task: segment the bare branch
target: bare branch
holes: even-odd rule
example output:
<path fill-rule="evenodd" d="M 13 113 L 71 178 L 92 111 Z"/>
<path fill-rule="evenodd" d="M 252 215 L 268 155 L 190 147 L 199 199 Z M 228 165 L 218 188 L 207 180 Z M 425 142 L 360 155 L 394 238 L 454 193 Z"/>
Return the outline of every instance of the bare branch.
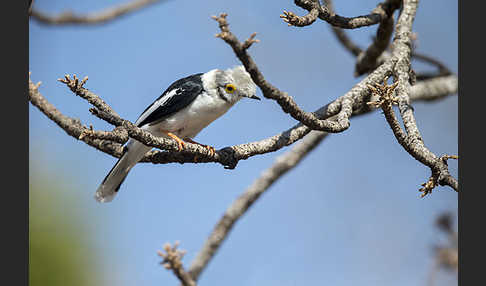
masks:
<path fill-rule="evenodd" d="M 95 131 L 91 125 L 89 130 L 84 130 L 81 134 L 78 139 L 81 140 L 86 137 L 92 138 L 93 139 L 97 139 L 113 141 L 122 144 L 126 143 L 129 139 L 128 133 L 126 129 L 122 127 L 117 127 L 112 131 L 111 132 L 107 131 Z"/>
<path fill-rule="evenodd" d="M 457 93 L 458 83 L 457 76 L 453 75 L 443 76 L 425 80 L 421 81 L 414 85 L 410 89 L 410 100 L 413 101 L 418 100 L 424 101 L 428 101 L 435 100 L 441 98 L 445 94 L 453 94 Z"/>
<path fill-rule="evenodd" d="M 272 184 L 280 178 L 287 172 L 294 167 L 328 135 L 328 133 L 316 131 L 310 131 L 307 127 L 300 125 L 298 128 L 308 135 L 297 145 L 276 159 L 273 165 L 268 169 L 241 195 L 230 205 L 222 217 L 215 226 L 202 248 L 192 262 L 189 271 L 194 279 L 197 280 L 202 272 L 207 266 L 229 234 L 236 221 L 241 218 L 263 193 L 270 188 Z M 440 80 L 431 80 L 425 83 L 419 83 L 415 90 L 419 93 L 410 97 L 414 100 L 420 100 L 423 95 L 428 91 L 432 93 L 440 91 L 436 85 L 441 85 Z M 448 91 L 453 94 L 457 89 L 457 85 Z M 393 101 L 392 92 L 388 91 L 389 100 Z M 325 113 L 325 107 L 316 113 Z M 438 98 L 435 93 L 431 98 Z M 392 90 L 396 85 L 391 86 Z"/>
<path fill-rule="evenodd" d="M 410 82 L 411 36 L 411 29 L 417 6 L 417 0 L 404 1 L 404 8 L 399 17 L 396 30 L 396 36 L 393 44 L 392 55 L 390 61 L 394 63 L 393 70 L 396 81 L 392 90 L 396 90 L 398 99 L 394 100 L 398 102 L 400 112 L 405 129 L 403 132 L 390 104 L 381 104 L 384 114 L 398 141 L 410 155 L 425 165 L 431 168 L 432 174 L 429 179 L 420 190 L 425 195 L 429 193 L 437 184 L 444 185 L 448 185 L 458 192 L 458 183 L 456 179 L 450 175 L 446 161 L 438 157 L 425 147 L 414 118 L 413 111 L 410 105 L 410 95 L 411 89 Z M 383 88 L 369 88 L 375 93 L 379 94 L 380 98 L 387 94 L 389 90 L 385 78 Z"/>
<path fill-rule="evenodd" d="M 416 52 L 412 52 L 412 56 L 411 54 L 412 59 L 417 59 L 417 60 L 431 64 L 437 67 L 438 71 L 437 73 L 429 74 L 423 74 L 423 73 L 416 76 L 416 80 L 421 80 L 428 79 L 433 77 L 444 76 L 452 74 L 452 73 L 443 63 L 436 59 L 427 55 L 424 55 Z"/>
<path fill-rule="evenodd" d="M 43 113 L 60 127 L 69 135 L 97 149 L 113 156 L 118 157 L 123 153 L 123 148 L 120 144 L 110 141 L 106 141 L 88 137 L 90 136 L 85 136 L 79 139 L 82 133 L 91 131 L 87 127 L 83 126 L 79 120 L 64 115 L 43 97 L 38 90 L 39 85 L 34 84 L 31 80 L 29 74 L 29 101 Z"/>
<path fill-rule="evenodd" d="M 223 216 L 216 225 L 208 238 L 205 242 L 202 248 L 192 262 L 189 271 L 196 281 L 201 273 L 207 266 L 229 234 L 236 221 L 241 218 L 263 193 L 270 188 L 273 183 L 294 167 L 328 135 L 328 133 L 315 131 L 310 131 L 310 133 L 297 145 L 276 159 L 275 163 L 268 169 L 241 195 L 232 203 Z M 438 80 L 431 80 L 424 83 L 419 83 L 414 91 L 418 92 L 417 94 L 413 93 L 412 100 L 420 100 L 428 91 L 431 93 L 442 91 L 436 87 L 443 84 Z M 298 128 L 307 134 L 310 130 L 301 124 Z M 457 85 L 447 92 L 454 93 L 457 89 Z M 325 107 L 316 113 L 325 113 Z M 391 92 L 388 92 L 389 98 L 393 99 Z M 437 99 L 436 94 L 429 97 Z"/>
<path fill-rule="evenodd" d="M 179 243 L 177 240 L 172 247 L 168 242 L 163 247 L 165 253 L 161 251 L 156 252 L 164 260 L 159 264 L 162 264 L 166 269 L 171 270 L 174 274 L 181 282 L 183 286 L 196 286 L 195 282 L 189 274 L 185 271 L 181 260 L 186 253 L 186 250 L 178 250 Z"/>
<path fill-rule="evenodd" d="M 440 173 L 438 172 L 432 172 L 432 175 L 430 176 L 428 181 L 422 184 L 423 187 L 419 189 L 420 193 L 421 191 L 422 193 L 421 197 L 424 197 L 432 192 L 433 189 L 438 186 L 438 184 Z M 450 159 L 458 159 L 458 155 L 444 155 L 439 158 L 441 160 L 447 165 L 447 160 Z M 451 181 L 451 182 L 447 184 L 453 184 L 455 183 Z"/>
<path fill-rule="evenodd" d="M 128 3 L 120 5 L 115 7 L 109 8 L 99 12 L 83 15 L 76 15 L 69 11 L 64 12 L 56 16 L 46 14 L 34 9 L 31 12 L 31 17 L 43 24 L 54 25 L 66 25 L 73 24 L 94 25 L 103 24 L 109 21 L 120 18 L 122 16 L 141 9 L 147 6 L 162 1 L 160 0 L 135 0 Z"/>
<path fill-rule="evenodd" d="M 379 3 L 375 9 L 370 14 L 350 18 L 337 15 L 325 6 L 320 5 L 319 0 L 294 0 L 294 3 L 298 6 L 309 11 L 309 14 L 314 13 L 313 11 L 316 10 L 320 19 L 325 21 L 333 26 L 346 29 L 353 29 L 378 24 L 388 17 L 386 12 L 390 5 L 395 5 L 398 0 L 388 0 L 382 3 Z M 302 21 L 292 13 L 292 17 L 283 17 L 290 25 L 290 21 Z"/>
<path fill-rule="evenodd" d="M 214 155 L 205 148 L 196 144 L 188 144 L 183 152 L 168 152 L 154 151 L 150 152 L 143 158 L 141 162 L 164 163 L 176 162 L 183 163 L 198 161 L 198 163 L 217 162 L 230 169 L 235 168 L 239 160 L 247 159 L 253 156 L 275 151 L 298 141 L 310 131 L 313 123 L 318 125 L 323 122 L 339 125 L 349 125 L 349 117 L 353 115 L 362 114 L 371 110 L 366 103 L 370 98 L 368 85 L 375 82 L 379 82 L 393 67 L 399 61 L 395 56 L 379 67 L 344 95 L 313 113 L 304 112 L 298 108 L 293 110 L 297 115 L 306 119 L 302 123 L 309 123 L 309 127 L 302 124 L 298 124 L 284 132 L 260 141 L 228 147 L 217 151 Z M 74 93 L 87 100 L 97 108 L 91 110 L 94 115 L 116 126 L 125 128 L 130 136 L 149 146 L 172 151 L 178 150 L 177 145 L 171 140 L 156 137 L 149 133 L 136 127 L 130 122 L 119 117 L 106 103 L 83 87 L 84 81 L 80 84 L 79 80 L 65 78 L 64 82 Z M 217 36 L 222 38 L 231 45 L 236 54 L 244 64 L 254 80 L 267 97 L 276 97 L 278 102 L 284 105 L 283 110 L 297 106 L 291 98 L 266 82 L 253 61 L 245 51 L 255 41 L 254 34 L 242 45 L 229 30 L 224 13 L 219 17 L 214 17 L 219 23 L 221 31 Z M 122 142 L 127 138 L 121 134 L 108 134 L 100 132 L 90 132 L 84 127 L 76 132 L 66 132 L 77 139 L 84 132 L 90 136 L 82 136 L 83 141 L 103 151 L 99 143 L 95 144 L 87 139 L 101 141 L 112 135 L 113 141 Z M 431 90 L 438 82 L 429 82 L 425 85 L 417 84 L 417 90 L 426 94 L 434 93 L 439 95 L 457 91 L 457 80 L 454 76 L 443 80 L 453 82 L 435 90 Z M 117 157 L 120 155 L 122 149 L 120 145 L 112 141 L 105 152 Z M 33 102 L 43 112 L 52 119 L 59 120 L 63 115 L 58 112 L 52 113 Z M 48 103 L 40 94 L 36 88 L 32 86 L 32 93 L 43 100 L 37 101 L 47 105 Z M 448 184 L 449 177 L 442 177 L 439 181 Z M 71 126 L 65 124 L 59 126 L 68 131 Z M 331 127 L 331 131 L 337 131 Z M 423 89 L 418 89 L 421 85 Z"/>
<path fill-rule="evenodd" d="M 377 60 L 387 48 L 389 45 L 392 33 L 393 33 L 393 25 L 394 23 L 393 18 L 391 13 L 390 16 L 381 22 L 377 30 L 376 36 L 374 40 L 367 50 L 363 52 L 358 55 L 356 64 L 355 69 L 355 76 L 359 76 L 364 74 L 377 67 L 381 63 Z"/>
<path fill-rule="evenodd" d="M 288 22 L 288 26 L 293 26 L 302 27 L 310 25 L 315 22 L 319 14 L 319 12 L 317 8 L 312 8 L 307 15 L 301 17 L 296 15 L 292 12 L 284 10 L 282 15 L 280 15 L 280 18 L 282 18 L 284 22 Z"/>
<path fill-rule="evenodd" d="M 391 85 L 387 85 L 387 78 L 385 78 L 382 85 L 377 84 L 368 86 L 373 93 L 378 96 L 378 101 L 371 101 L 367 104 L 377 107 L 381 107 L 383 113 L 397 140 L 414 158 L 421 156 L 411 147 L 414 143 L 411 136 L 408 136 L 406 132 L 402 130 L 402 128 L 397 118 L 393 109 L 393 104 L 399 104 L 399 98 L 393 94 L 399 83 L 398 81 Z M 427 182 L 421 185 L 424 187 L 418 190 L 422 193 L 421 197 L 423 197 L 432 192 L 432 191 L 438 184 L 440 172 L 435 172 L 433 171 L 431 176 Z M 453 158 L 457 159 L 456 156 L 445 155 L 440 158 L 447 165 L 445 161 L 448 159 Z M 453 184 L 451 186 L 457 191 Z"/>
<path fill-rule="evenodd" d="M 344 30 L 338 27 L 331 25 L 331 28 L 338 40 L 343 46 L 344 47 L 355 56 L 358 56 L 362 51 L 362 49 L 358 46 L 349 38 Z M 332 0 L 325 0 L 326 5 L 328 9 L 331 14 L 335 14 L 334 13 L 333 3 Z"/>
<path fill-rule="evenodd" d="M 458 181 L 450 175 L 447 164 L 428 149 L 425 146 L 416 123 L 412 108 L 410 108 L 410 93 L 411 89 L 410 80 L 410 71 L 411 51 L 412 41 L 411 37 L 412 33 L 412 26 L 418 4 L 418 0 L 405 0 L 403 4 L 403 8 L 397 22 L 396 33 L 392 47 L 392 60 L 396 61 L 393 69 L 394 77 L 398 80 L 398 85 L 396 90 L 399 101 L 399 108 L 401 116 L 407 135 L 406 140 L 400 143 L 410 155 L 425 165 L 431 168 L 432 176 L 437 178 L 437 182 L 441 185 L 448 185 L 458 192 Z"/>
<path fill-rule="evenodd" d="M 251 46 L 253 43 L 257 43 L 260 41 L 257 39 L 255 39 L 255 37 L 257 33 L 255 32 L 246 40 L 245 41 L 242 46 L 243 49 L 246 50 L 251 47 Z"/>
<path fill-rule="evenodd" d="M 352 102 L 351 98 L 344 99 L 340 101 L 341 106 L 336 120 L 321 120 L 313 113 L 303 111 L 287 93 L 281 91 L 266 81 L 262 74 L 251 57 L 247 52 L 244 45 L 233 35 L 229 29 L 226 19 L 227 13 L 222 13 L 219 17 L 215 16 L 211 17 L 218 22 L 221 32 L 215 36 L 222 39 L 231 46 L 236 55 L 240 60 L 250 74 L 253 80 L 262 91 L 263 95 L 267 98 L 275 100 L 281 106 L 283 111 L 289 114 L 295 119 L 314 130 L 318 130 L 335 133 L 344 131 L 350 126 L 349 119 L 352 112 L 351 108 Z"/>
<path fill-rule="evenodd" d="M 296 146 L 276 159 L 274 164 L 268 169 L 264 171 L 258 179 L 241 195 L 231 204 L 217 224 L 199 252 L 192 262 L 189 271 L 192 277 L 197 280 L 202 272 L 214 256 L 221 245 L 231 230 L 237 220 L 242 217 L 258 198 L 277 180 L 294 167 L 326 137 L 327 133 L 318 131 L 314 131 L 309 134 Z"/>
<path fill-rule="evenodd" d="M 273 152 L 292 144 L 305 136 L 311 130 L 301 124 L 297 124 L 286 131 L 259 141 L 227 147 L 217 151 L 213 157 L 201 156 L 197 158 L 197 163 L 217 162 L 230 169 L 235 168 L 238 162 L 257 155 Z M 88 128 L 84 127 L 79 120 L 65 116 L 43 97 L 29 78 L 29 99 L 34 106 L 38 107 L 40 111 L 55 122 L 71 136 L 78 139 L 83 132 L 89 132 Z M 417 83 L 411 90 L 411 100 L 437 100 L 457 92 L 457 77 L 452 75 L 447 77 L 438 78 Z M 148 153 L 141 161 L 157 164 L 178 163 L 195 163 L 195 157 L 202 153 L 207 155 L 207 150 L 197 145 L 187 144 L 184 152 L 170 152 L 155 150 Z M 118 158 L 123 152 L 123 147 L 118 143 L 112 142 L 125 142 L 126 138 L 119 134 L 114 134 L 113 141 L 99 139 L 107 139 L 106 137 L 98 138 L 96 133 L 85 136 L 80 140 L 101 151 Z M 177 150 L 177 144 L 168 139 L 160 138 L 159 145 L 155 144 L 154 139 L 150 138 L 154 147 L 169 150 Z M 328 118 L 335 113 L 335 109 L 328 109 L 331 104 L 327 104 L 315 112 L 320 119 Z M 95 99 L 99 97 L 82 87 L 78 92 L 84 94 L 91 94 L 87 98 L 91 98 L 91 102 L 96 106 L 105 101 Z M 365 80 L 346 95 L 358 94 L 363 89 L 367 89 Z M 116 127 L 125 124 L 117 116 L 113 116 L 108 122 L 113 122 Z M 354 110 L 353 115 L 368 113 L 371 109 L 365 107 Z M 359 100 L 365 105 L 366 99 Z M 109 113 L 105 113 L 105 118 L 109 117 Z M 102 113 L 100 110 L 94 113 Z M 140 141 L 148 144 L 149 142 Z"/>

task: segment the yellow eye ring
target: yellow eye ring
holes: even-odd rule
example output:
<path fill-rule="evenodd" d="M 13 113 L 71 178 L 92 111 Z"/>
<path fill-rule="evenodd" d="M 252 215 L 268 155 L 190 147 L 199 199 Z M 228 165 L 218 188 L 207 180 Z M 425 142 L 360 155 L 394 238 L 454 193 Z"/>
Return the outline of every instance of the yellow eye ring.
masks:
<path fill-rule="evenodd" d="M 236 90 L 236 87 L 232 84 L 227 84 L 225 87 L 225 91 L 231 94 L 235 92 L 234 91 Z"/>

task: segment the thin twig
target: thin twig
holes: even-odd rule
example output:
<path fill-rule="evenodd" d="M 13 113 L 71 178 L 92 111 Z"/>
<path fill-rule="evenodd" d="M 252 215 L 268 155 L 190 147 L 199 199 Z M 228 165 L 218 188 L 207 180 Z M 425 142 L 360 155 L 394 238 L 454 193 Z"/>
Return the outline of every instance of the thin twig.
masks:
<path fill-rule="evenodd" d="M 167 270 L 171 270 L 174 274 L 181 282 L 183 286 L 196 286 L 196 282 L 193 279 L 190 274 L 186 272 L 183 266 L 182 261 L 183 256 L 186 254 L 186 251 L 177 249 L 179 245 L 179 241 L 176 241 L 173 246 L 169 243 L 166 243 L 163 247 L 165 252 L 161 251 L 156 252 L 163 259 L 161 263 Z"/>
<path fill-rule="evenodd" d="M 429 74 L 425 73 L 417 74 L 416 77 L 417 80 L 422 80 L 431 78 L 435 77 L 444 76 L 452 74 L 452 73 L 443 63 L 436 59 L 430 56 L 418 53 L 414 51 L 413 51 L 411 56 L 413 60 L 414 59 L 427 63 L 431 64 L 437 67 L 438 70 L 437 73 L 433 73 Z"/>
<path fill-rule="evenodd" d="M 112 20 L 117 19 L 124 15 L 141 9 L 147 6 L 162 1 L 160 0 L 137 0 L 114 7 L 111 7 L 99 12 L 92 13 L 84 15 L 77 15 L 69 11 L 64 12 L 56 16 L 47 14 L 33 9 L 31 12 L 31 17 L 41 23 L 49 25 L 73 25 L 71 24 L 94 25 L 103 24 Z"/>
<path fill-rule="evenodd" d="M 343 29 L 332 25 L 330 25 L 333 32 L 336 37 L 346 50 L 348 50 L 352 55 L 357 56 L 362 52 L 362 49 L 351 40 Z M 324 1 L 328 9 L 331 14 L 334 14 L 334 12 L 333 4 L 332 0 L 326 0 Z"/>

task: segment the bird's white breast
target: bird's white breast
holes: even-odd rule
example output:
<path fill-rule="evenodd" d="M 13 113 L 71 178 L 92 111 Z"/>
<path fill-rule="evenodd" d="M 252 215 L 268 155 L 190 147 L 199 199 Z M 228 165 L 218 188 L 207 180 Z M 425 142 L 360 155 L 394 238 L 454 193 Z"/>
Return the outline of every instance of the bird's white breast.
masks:
<path fill-rule="evenodd" d="M 193 138 L 204 128 L 216 119 L 226 113 L 233 104 L 226 102 L 217 95 L 210 92 L 203 92 L 188 106 L 165 119 L 150 128 L 154 133 L 158 133 L 161 131 L 166 132 L 170 132 L 181 138 Z"/>

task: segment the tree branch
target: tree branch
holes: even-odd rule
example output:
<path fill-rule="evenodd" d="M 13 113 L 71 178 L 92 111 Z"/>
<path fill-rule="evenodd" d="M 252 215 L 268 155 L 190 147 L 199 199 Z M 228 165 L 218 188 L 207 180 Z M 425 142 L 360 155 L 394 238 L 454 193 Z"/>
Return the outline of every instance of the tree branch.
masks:
<path fill-rule="evenodd" d="M 208 158 L 206 149 L 198 145 L 188 143 L 185 150 L 181 152 L 170 152 L 155 150 L 148 153 L 141 161 L 157 164 L 178 163 L 195 163 L 196 155 L 198 163 L 217 162 L 228 168 L 235 168 L 238 162 L 254 156 L 276 151 L 299 140 L 311 130 L 300 123 L 287 130 L 275 135 L 259 141 L 226 147 L 217 151 L 213 157 Z M 92 133 L 90 129 L 82 125 L 80 121 L 64 115 L 51 104 L 41 95 L 36 86 L 29 78 L 29 99 L 33 105 L 62 128 L 69 135 L 103 152 L 118 158 L 123 154 L 122 144 L 128 139 L 122 134 L 113 134 L 112 141 L 99 139 L 107 139 L 106 137 L 98 138 L 96 133 Z M 412 87 L 411 100 L 424 100 L 429 101 L 436 100 L 457 92 L 457 77 L 451 76 L 433 79 L 421 82 Z M 152 144 L 157 148 L 168 150 L 177 150 L 177 144 L 168 139 L 160 138 L 159 145 L 155 144 L 152 137 Z M 328 118 L 335 112 L 329 112 L 329 103 L 315 112 L 319 118 Z M 82 87 L 77 92 L 81 94 L 90 94 L 91 101 L 98 96 Z M 370 108 L 358 108 L 353 112 L 353 116 L 370 112 Z M 119 126 L 118 130 L 125 130 L 123 121 L 110 120 Z M 89 134 L 80 138 L 83 133 Z M 140 141 L 146 144 L 150 142 Z M 109 117 L 107 112 L 104 116 Z"/>
<path fill-rule="evenodd" d="M 438 71 L 437 73 L 427 74 L 423 73 L 416 76 L 416 80 L 421 80 L 428 79 L 433 77 L 444 76 L 452 74 L 452 72 L 442 63 L 438 60 L 426 55 L 421 54 L 413 51 L 411 57 L 412 55 L 412 59 L 417 59 L 417 60 L 431 64 L 437 67 Z"/>
<path fill-rule="evenodd" d="M 319 14 L 319 12 L 317 8 L 312 8 L 307 15 L 301 17 L 296 15 L 292 12 L 284 10 L 282 15 L 280 15 L 280 18 L 282 18 L 284 22 L 288 22 L 288 26 L 293 26 L 302 27 L 310 25 L 315 22 Z"/>
<path fill-rule="evenodd" d="M 293 168 L 329 134 L 324 132 L 314 131 L 310 131 L 307 127 L 300 125 L 300 128 L 305 129 L 309 132 L 300 143 L 282 155 L 277 158 L 272 166 L 263 172 L 261 176 L 241 195 L 230 205 L 216 225 L 213 230 L 192 262 L 189 271 L 194 280 L 198 280 L 202 272 L 207 266 L 228 236 L 237 220 L 241 218 L 264 192 L 268 190 L 275 182 Z M 443 82 L 450 80 L 457 83 L 457 78 L 453 77 L 451 78 L 437 79 L 418 84 L 412 92 L 411 100 L 421 100 L 425 98 L 430 100 L 440 98 L 439 92 L 445 92 L 441 94 L 443 95 L 457 92 L 457 86 L 449 85 L 450 90 L 441 90 Z M 364 112 L 355 114 L 364 114 Z"/>
<path fill-rule="evenodd" d="M 388 17 L 386 12 L 392 2 L 396 2 L 398 0 L 388 0 L 382 3 L 379 3 L 375 9 L 374 8 L 370 14 L 350 18 L 337 15 L 326 6 L 320 5 L 319 0 L 294 0 L 294 3 L 298 6 L 308 11 L 309 15 L 300 18 L 291 12 L 286 12 L 292 15 L 289 17 L 283 16 L 284 21 L 292 25 L 297 26 L 293 23 L 306 23 L 307 20 L 301 18 L 313 18 L 310 15 L 316 13 L 320 19 L 325 21 L 333 26 L 346 29 L 353 29 L 378 24 Z"/>
<path fill-rule="evenodd" d="M 162 264 L 167 270 L 171 270 L 174 274 L 181 282 L 183 286 L 196 286 L 195 282 L 192 278 L 190 274 L 185 271 L 182 263 L 182 259 L 186 252 L 185 250 L 178 250 L 179 243 L 177 240 L 172 247 L 168 242 L 163 247 L 165 253 L 161 251 L 156 252 L 164 260 L 159 264 Z"/>
<path fill-rule="evenodd" d="M 136 0 L 115 7 L 109 8 L 99 12 L 82 15 L 76 15 L 69 11 L 64 12 L 56 16 L 50 15 L 33 9 L 30 14 L 32 18 L 43 24 L 52 25 L 67 25 L 71 24 L 94 25 L 103 24 L 112 20 L 117 19 L 127 14 L 141 9 L 147 6 L 162 1 L 160 0 Z"/>
<path fill-rule="evenodd" d="M 312 113 L 305 113 L 298 109 L 293 110 L 303 116 L 310 115 L 303 123 L 309 123 L 310 127 L 299 124 L 277 135 L 255 142 L 237 145 L 221 149 L 213 155 L 206 149 L 196 144 L 188 143 L 182 152 L 172 152 L 154 151 L 150 152 L 141 160 L 142 162 L 163 163 L 177 162 L 181 163 L 194 162 L 202 163 L 213 162 L 221 163 L 225 168 L 234 169 L 240 160 L 244 160 L 256 155 L 276 151 L 297 141 L 310 132 L 313 126 L 308 121 L 319 120 L 317 124 L 328 122 L 339 125 L 349 124 L 349 116 L 365 113 L 371 111 L 366 103 L 370 98 L 370 93 L 367 85 L 381 81 L 385 75 L 389 73 L 398 60 L 397 58 L 391 58 L 386 62 L 353 87 L 349 92 Z M 75 93 L 88 101 L 97 108 L 90 111 L 98 117 L 120 128 L 124 128 L 129 136 L 149 146 L 172 151 L 177 150 L 177 144 L 171 140 L 157 137 L 135 126 L 130 122 L 119 117 L 103 101 L 80 85 L 77 78 L 69 81 L 67 77 L 63 82 Z M 266 82 L 253 61 L 246 52 L 246 48 L 256 41 L 253 34 L 245 43 L 241 43 L 229 31 L 224 13 L 221 17 L 214 17 L 218 20 L 222 32 L 218 35 L 232 46 L 236 54 L 245 65 L 253 79 L 266 95 L 270 97 L 275 97 L 287 104 L 283 106 L 294 106 L 291 98 Z M 65 129 L 70 135 L 78 139 L 82 133 L 90 136 L 82 136 L 82 141 L 98 149 L 116 157 L 120 156 L 123 150 L 120 144 L 109 141 L 109 145 L 105 146 L 106 141 L 98 139 L 97 135 L 105 139 L 109 136 L 105 133 L 96 132 L 81 126 L 71 126 L 67 124 L 60 124 L 61 128 Z M 40 94 L 29 78 L 30 94 L 30 101 L 50 118 L 58 122 L 68 119 L 57 110 L 53 112 L 48 108 L 49 104 Z M 450 90 L 429 90 L 438 83 L 434 81 L 427 83 L 428 88 L 422 88 L 421 92 L 428 90 L 435 92 L 455 92 L 457 86 L 453 83 L 447 86 Z M 124 142 L 127 136 L 112 134 L 113 141 Z M 451 178 L 442 178 L 442 182 L 446 182 Z M 331 131 L 337 131 L 331 127 Z"/>
<path fill-rule="evenodd" d="M 331 25 L 331 28 L 334 33 L 334 34 L 338 40 L 343 46 L 345 48 L 355 56 L 358 56 L 362 51 L 362 49 L 358 46 L 349 38 L 344 30 L 338 27 Z M 333 4 L 332 0 L 326 0 L 324 1 L 330 13 L 333 14 L 334 12 Z"/>
<path fill-rule="evenodd" d="M 316 131 L 311 131 L 303 125 L 297 128 L 305 129 L 309 134 L 297 145 L 276 159 L 273 165 L 268 169 L 241 195 L 229 206 L 222 217 L 215 226 L 212 232 L 204 243 L 202 248 L 192 262 L 189 271 L 192 277 L 197 280 L 202 272 L 207 266 L 229 234 L 237 220 L 241 218 L 263 193 L 271 187 L 273 183 L 294 167 L 328 135 L 328 133 Z M 417 84 L 412 91 L 412 100 L 421 100 L 425 98 L 431 100 L 440 98 L 439 92 L 444 92 L 441 96 L 457 92 L 457 78 L 453 77 L 452 78 L 436 79 Z M 456 82 L 456 86 L 448 85 L 451 89 L 445 90 L 440 89 L 446 81 Z M 364 114 L 365 112 L 355 114 Z"/>
<path fill-rule="evenodd" d="M 391 59 L 386 62 L 393 62 L 393 72 L 396 82 L 391 86 L 386 85 L 387 77 L 383 80 L 383 86 L 376 84 L 369 87 L 372 92 L 379 96 L 380 102 L 371 102 L 368 104 L 380 106 L 384 110 L 385 117 L 398 141 L 410 155 L 425 165 L 431 168 L 432 175 L 426 183 L 422 184 L 423 188 L 420 189 L 424 196 L 430 193 L 435 186 L 439 185 L 448 185 L 458 192 L 458 181 L 450 175 L 445 157 L 443 156 L 439 158 L 429 150 L 424 145 L 413 114 L 413 109 L 410 105 L 410 97 L 411 87 L 410 83 L 411 35 L 411 29 L 417 6 L 417 0 L 404 1 L 404 8 L 401 13 L 398 20 L 395 39 L 393 43 L 392 54 Z M 393 103 L 398 103 L 400 112 L 405 129 L 405 131 L 403 131 L 391 107 Z M 391 97 L 396 88 L 397 97 Z"/>
<path fill-rule="evenodd" d="M 226 20 L 227 14 L 222 12 L 219 17 L 215 16 L 211 17 L 218 22 L 221 32 L 215 36 L 222 39 L 231 46 L 236 55 L 243 64 L 255 83 L 262 91 L 264 97 L 275 100 L 281 107 L 284 112 L 289 114 L 295 119 L 314 130 L 324 131 L 334 133 L 342 132 L 350 126 L 349 119 L 352 112 L 352 99 L 348 98 L 341 100 L 340 111 L 336 110 L 338 114 L 336 120 L 321 120 L 313 113 L 303 111 L 287 93 L 281 91 L 266 81 L 263 75 L 259 70 L 252 58 L 247 52 L 244 46 L 228 28 L 229 24 Z"/>
<path fill-rule="evenodd" d="M 393 33 L 393 27 L 394 21 L 392 16 L 393 10 L 389 16 L 389 17 L 383 20 L 378 27 L 375 39 L 367 49 L 366 51 L 362 52 L 358 55 L 356 64 L 355 69 L 355 76 L 359 76 L 364 74 L 375 68 L 380 64 L 378 59 L 387 48 L 389 45 L 392 33 Z"/>
<path fill-rule="evenodd" d="M 194 280 L 198 279 L 201 273 L 212 259 L 223 242 L 228 235 L 237 220 L 242 217 L 258 198 L 277 180 L 294 167 L 327 136 L 326 132 L 313 131 L 304 138 L 300 143 L 284 154 L 276 159 L 274 164 L 268 169 L 264 171 L 258 179 L 241 195 L 231 204 L 217 224 L 199 252 L 192 262 L 189 271 Z"/>

